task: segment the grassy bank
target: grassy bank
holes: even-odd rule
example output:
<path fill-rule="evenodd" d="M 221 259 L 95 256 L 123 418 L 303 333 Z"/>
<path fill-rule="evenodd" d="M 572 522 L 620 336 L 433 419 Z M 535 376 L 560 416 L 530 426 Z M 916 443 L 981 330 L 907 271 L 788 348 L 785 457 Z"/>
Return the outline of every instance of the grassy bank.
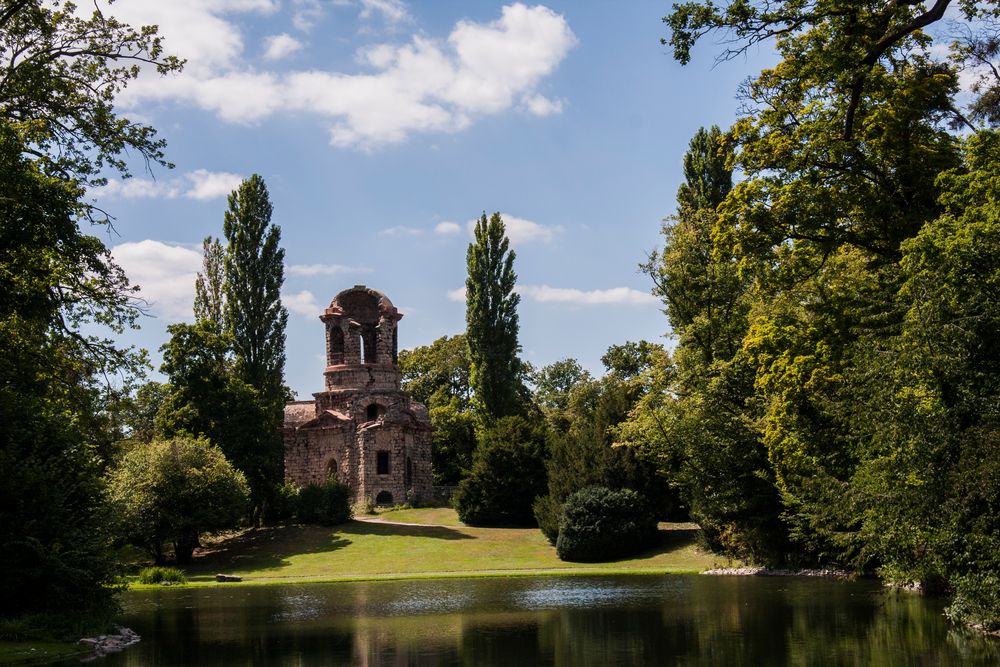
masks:
<path fill-rule="evenodd" d="M 214 585 L 215 573 L 238 574 L 248 584 L 343 581 L 370 579 L 493 576 L 512 576 L 532 574 L 634 573 L 693 573 L 728 563 L 697 547 L 695 529 L 688 525 L 666 525 L 661 528 L 659 546 L 632 558 L 604 563 L 568 563 L 560 560 L 538 529 L 468 527 L 461 524 L 452 509 L 432 508 L 384 512 L 371 520 L 358 520 L 330 528 L 314 526 L 287 526 L 248 531 L 208 544 L 185 571 L 191 585 Z"/>

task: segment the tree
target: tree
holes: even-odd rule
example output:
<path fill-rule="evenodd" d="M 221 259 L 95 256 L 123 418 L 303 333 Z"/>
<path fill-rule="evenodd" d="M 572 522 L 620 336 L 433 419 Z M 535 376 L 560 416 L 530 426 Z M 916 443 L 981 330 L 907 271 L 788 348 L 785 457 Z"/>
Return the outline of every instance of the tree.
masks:
<path fill-rule="evenodd" d="M 227 241 L 224 262 L 225 321 L 235 358 L 235 370 L 240 380 L 257 392 L 259 402 L 263 409 L 262 418 L 254 427 L 261 434 L 254 439 L 260 449 L 254 457 L 262 460 L 251 470 L 244 469 L 254 489 L 255 512 L 261 517 L 268 499 L 282 481 L 283 447 L 280 432 L 285 402 L 290 398 L 284 382 L 286 311 L 280 301 L 280 290 L 283 283 L 284 251 L 280 246 L 280 228 L 270 222 L 272 210 L 264 180 L 255 173 L 230 194 L 224 221 L 224 235 Z"/>
<path fill-rule="evenodd" d="M 0 80 L 0 114 L 19 139 L 24 150 L 45 174 L 86 185 L 101 185 L 105 168 L 128 176 L 127 153 L 139 154 L 147 163 L 165 165 L 163 150 L 165 142 L 156 138 L 155 129 L 115 113 L 114 97 L 140 74 L 140 65 L 151 65 L 161 74 L 179 71 L 183 63 L 174 57 L 162 57 L 162 44 L 155 25 L 135 29 L 103 14 L 97 6 L 89 16 L 79 13 L 72 2 L 45 3 L 38 0 L 7 0 L 0 8 L 0 51 L 3 55 L 3 76 Z M 77 198 L 83 215 L 102 213 Z"/>
<path fill-rule="evenodd" d="M 545 465 L 545 436 L 544 427 L 521 416 L 502 417 L 483 432 L 474 456 L 472 468 L 468 476 L 462 480 L 454 497 L 454 504 L 462 521 L 471 525 L 534 525 L 532 505 L 536 497 L 545 493 L 546 480 Z"/>
<path fill-rule="evenodd" d="M 427 405 L 434 430 L 432 437 L 432 472 L 434 485 L 457 485 L 466 471 L 470 468 L 476 443 L 474 418 L 470 409 L 471 391 L 469 383 L 470 362 L 465 336 L 461 335 L 440 337 L 430 345 L 402 351 L 398 354 L 402 386 L 414 399 Z"/>
<path fill-rule="evenodd" d="M 220 241 L 209 236 L 203 240 L 203 271 L 197 274 L 195 288 L 194 311 L 196 322 L 210 322 L 221 332 L 225 321 L 225 253 Z"/>
<path fill-rule="evenodd" d="M 244 476 L 232 467 L 221 451 L 203 439 L 176 438 L 171 440 L 139 444 L 129 451 L 109 474 L 108 493 L 123 534 L 129 543 L 145 548 L 158 564 L 163 562 L 163 544 L 172 543 L 177 564 L 189 563 L 201 533 L 233 527 L 244 514 L 248 490 Z"/>
<path fill-rule="evenodd" d="M 535 504 L 534 513 L 540 527 L 550 541 L 556 543 L 564 504 L 571 495 L 587 487 L 598 486 L 614 489 L 633 489 L 641 500 L 642 510 L 661 518 L 676 509 L 676 500 L 668 497 L 666 481 L 658 476 L 654 464 L 639 459 L 637 452 L 631 448 L 614 446 L 614 429 L 630 412 L 647 388 L 644 378 L 613 371 L 601 379 L 580 381 L 569 391 L 564 409 L 557 414 L 551 408 L 547 420 L 556 427 L 550 428 L 547 439 L 549 456 L 546 462 L 548 494 Z M 609 347 L 606 358 L 618 361 L 628 358 L 627 370 L 639 367 L 628 351 L 648 350 L 651 355 L 665 354 L 661 346 L 642 342 Z"/>
<path fill-rule="evenodd" d="M 132 289 L 100 239 L 82 232 L 80 223 L 108 222 L 108 215 L 85 200 L 85 185 L 100 185 L 107 170 L 127 175 L 126 155 L 139 155 L 151 164 L 166 165 L 154 129 L 115 114 L 113 99 L 139 72 L 132 66 L 147 62 L 163 73 L 179 69 L 179 61 L 162 57 L 154 26 L 135 30 L 95 11 L 86 17 L 69 4 L 22 0 L 0 4 L 0 213 L 0 391 L 0 473 L 4 479 L 0 503 L 0 612 L 5 618 L 31 612 L 81 615 L 86 624 L 101 624 L 112 609 L 116 575 L 100 475 L 114 435 L 104 408 L 118 400 L 106 379 L 117 375 L 126 389 L 145 359 L 92 332 L 108 326 L 114 334 L 134 325 L 139 309 Z"/>
<path fill-rule="evenodd" d="M 520 298 L 514 291 L 516 276 L 513 270 L 515 254 L 510 248 L 504 225 L 499 213 L 495 213 L 487 220 L 485 212 L 474 228 L 475 240 L 469 245 L 467 254 L 466 307 L 466 340 L 468 345 L 470 362 L 470 378 L 477 415 L 486 424 L 498 418 L 524 413 L 523 397 L 524 391 L 521 381 L 522 366 L 519 357 L 517 306 Z"/>
<path fill-rule="evenodd" d="M 272 208 L 265 183 L 259 175 L 254 174 L 230 194 L 224 220 L 224 234 L 227 241 L 224 264 L 226 329 L 231 333 L 238 372 L 246 382 L 260 391 L 266 400 L 273 400 L 276 406 L 283 407 L 287 392 L 283 383 L 287 313 L 280 300 L 280 290 L 283 283 L 284 251 L 280 246 L 280 228 L 270 222 Z"/>
<path fill-rule="evenodd" d="M 568 358 L 553 363 L 540 369 L 532 374 L 532 381 L 535 386 L 535 402 L 543 408 L 558 410 L 564 410 L 568 407 L 569 397 L 573 388 L 582 382 L 589 382 L 591 378 L 590 374 L 574 359 Z"/>
<path fill-rule="evenodd" d="M 438 394 L 443 398 L 454 398 L 459 401 L 463 410 L 468 407 L 471 397 L 469 352 L 465 335 L 460 334 L 455 336 L 443 336 L 427 346 L 420 346 L 410 350 L 400 350 L 398 358 L 402 387 L 417 401 L 430 406 L 434 395 Z"/>
<path fill-rule="evenodd" d="M 161 370 L 169 379 L 170 394 L 157 413 L 156 426 L 168 437 L 193 436 L 207 438 L 213 445 L 218 446 L 232 464 L 244 474 L 250 489 L 250 508 L 253 520 L 259 520 L 282 474 L 282 462 L 274 455 L 273 442 L 277 429 L 267 430 L 272 423 L 271 407 L 263 402 L 259 392 L 241 379 L 234 370 L 234 363 L 230 356 L 231 339 L 227 333 L 219 333 L 212 322 L 202 322 L 194 325 L 178 324 L 167 326 L 172 339 L 160 349 L 164 358 Z"/>

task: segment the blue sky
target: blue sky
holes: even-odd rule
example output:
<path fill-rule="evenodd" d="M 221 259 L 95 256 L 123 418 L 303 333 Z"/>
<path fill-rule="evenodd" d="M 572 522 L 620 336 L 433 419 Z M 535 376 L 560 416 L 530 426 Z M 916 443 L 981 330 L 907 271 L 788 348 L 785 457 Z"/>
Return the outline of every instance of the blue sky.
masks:
<path fill-rule="evenodd" d="M 92 196 L 115 216 L 117 235 L 107 239 L 115 256 L 152 305 L 140 331 L 127 334 L 121 342 L 148 348 L 157 367 L 167 324 L 191 319 L 194 275 L 200 268 L 200 241 L 207 235 L 220 236 L 227 195 L 243 177 L 259 172 L 268 186 L 286 253 L 284 301 L 289 310 L 286 381 L 303 398 L 322 387 L 323 330 L 317 316 L 337 291 L 361 283 L 384 291 L 406 315 L 400 324 L 400 346 L 408 349 L 464 330 L 463 288 L 469 222 L 484 212 L 502 211 L 516 251 L 522 355 L 538 367 L 571 356 L 599 374 L 600 357 L 609 345 L 639 339 L 667 342 L 667 321 L 637 265 L 660 241 L 660 221 L 674 210 L 683 152 L 697 127 L 732 123 L 739 105 L 734 96 L 739 82 L 760 69 L 767 54 L 715 66 L 710 44 L 687 67 L 678 66 L 659 42 L 669 2 L 552 2 L 542 5 L 384 0 L 120 0 L 112 10 L 131 24 L 158 23 L 169 51 L 189 60 L 184 73 L 166 79 L 146 74 L 119 98 L 120 111 L 155 126 L 168 142 L 167 155 L 177 168 L 147 172 L 137 163 L 133 180 L 112 182 Z"/>

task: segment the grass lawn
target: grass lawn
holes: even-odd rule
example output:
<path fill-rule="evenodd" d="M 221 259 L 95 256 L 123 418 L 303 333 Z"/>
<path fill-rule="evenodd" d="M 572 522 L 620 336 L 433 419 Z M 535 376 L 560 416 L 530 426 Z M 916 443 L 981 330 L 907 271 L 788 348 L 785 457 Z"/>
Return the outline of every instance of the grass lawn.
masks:
<path fill-rule="evenodd" d="M 388 511 L 330 528 L 314 526 L 285 526 L 248 531 L 222 539 L 200 550 L 194 563 L 185 570 L 191 584 L 214 583 L 214 573 L 241 575 L 246 583 L 276 583 L 367 579 L 463 576 L 508 576 L 522 574 L 600 573 L 640 572 L 649 573 L 690 573 L 728 564 L 724 559 L 704 551 L 696 545 L 696 528 L 689 525 L 661 525 L 659 546 L 629 559 L 604 563 L 569 563 L 559 560 L 554 550 L 538 529 L 466 527 L 457 520 L 454 510 L 439 508 Z M 389 521 L 425 525 L 398 525 Z"/>

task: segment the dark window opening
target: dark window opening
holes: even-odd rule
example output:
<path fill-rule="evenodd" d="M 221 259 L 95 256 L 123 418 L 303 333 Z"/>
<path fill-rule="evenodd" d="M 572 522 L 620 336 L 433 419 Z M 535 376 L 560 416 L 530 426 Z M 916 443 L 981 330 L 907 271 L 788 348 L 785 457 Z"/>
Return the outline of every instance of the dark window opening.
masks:
<path fill-rule="evenodd" d="M 398 364 L 398 330 L 395 326 L 393 329 L 392 342 L 392 364 Z"/>
<path fill-rule="evenodd" d="M 372 363 L 376 363 L 377 359 L 377 337 L 374 328 L 370 327 L 366 327 L 361 333 L 362 351 L 362 361 L 367 364 Z"/>
<path fill-rule="evenodd" d="M 331 459 L 327 466 L 327 478 L 329 479 L 336 480 L 338 477 L 338 465 L 336 459 Z"/>
<path fill-rule="evenodd" d="M 412 486 L 412 462 L 409 456 L 406 460 L 404 476 L 404 485 L 408 488 Z"/>
<path fill-rule="evenodd" d="M 393 498 L 391 493 L 387 491 L 382 491 L 377 494 L 375 500 L 375 504 L 383 506 L 386 505 L 393 505 Z"/>
<path fill-rule="evenodd" d="M 329 365 L 338 365 L 344 363 L 344 335 L 339 325 L 332 325 L 330 328 L 330 354 Z"/>
<path fill-rule="evenodd" d="M 376 471 L 378 475 L 386 475 L 390 474 L 390 452 L 386 451 L 377 451 Z"/>
<path fill-rule="evenodd" d="M 366 412 L 366 417 L 367 421 L 373 421 L 379 418 L 380 412 L 378 404 L 372 403 L 367 407 Z"/>

